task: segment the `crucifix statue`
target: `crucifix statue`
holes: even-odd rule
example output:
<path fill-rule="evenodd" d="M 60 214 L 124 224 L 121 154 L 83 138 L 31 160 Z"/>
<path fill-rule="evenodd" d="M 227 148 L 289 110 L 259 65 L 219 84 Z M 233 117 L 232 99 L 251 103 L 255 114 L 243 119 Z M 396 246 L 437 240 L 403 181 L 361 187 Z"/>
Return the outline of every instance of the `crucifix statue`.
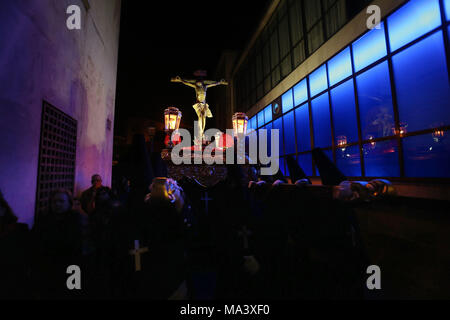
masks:
<path fill-rule="evenodd" d="M 208 88 L 220 85 L 228 85 L 228 83 L 223 79 L 219 81 L 203 80 L 191 80 L 183 79 L 178 76 L 170 80 L 173 82 L 178 82 L 188 86 L 194 88 L 196 92 L 197 103 L 193 105 L 193 109 L 194 108 L 198 116 L 198 121 L 199 137 L 196 137 L 201 143 L 205 129 L 206 125 L 206 117 L 211 118 L 213 117 L 208 105 L 206 102 L 206 93 Z"/>

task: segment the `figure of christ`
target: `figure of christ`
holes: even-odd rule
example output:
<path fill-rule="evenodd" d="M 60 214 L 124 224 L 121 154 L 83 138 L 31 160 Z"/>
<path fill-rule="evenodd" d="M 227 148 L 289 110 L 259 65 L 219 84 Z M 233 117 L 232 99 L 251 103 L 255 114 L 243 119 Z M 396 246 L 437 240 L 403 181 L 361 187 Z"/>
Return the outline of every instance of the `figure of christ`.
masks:
<path fill-rule="evenodd" d="M 205 130 L 206 124 L 206 118 L 212 118 L 213 116 L 206 101 L 206 93 L 208 88 L 220 85 L 228 85 L 228 83 L 223 79 L 219 81 L 203 80 L 186 80 L 178 76 L 170 80 L 173 82 L 178 82 L 188 86 L 194 88 L 196 92 L 197 103 L 193 105 L 193 107 L 198 115 L 199 137 L 196 138 L 201 142 L 203 139 L 203 134 Z"/>

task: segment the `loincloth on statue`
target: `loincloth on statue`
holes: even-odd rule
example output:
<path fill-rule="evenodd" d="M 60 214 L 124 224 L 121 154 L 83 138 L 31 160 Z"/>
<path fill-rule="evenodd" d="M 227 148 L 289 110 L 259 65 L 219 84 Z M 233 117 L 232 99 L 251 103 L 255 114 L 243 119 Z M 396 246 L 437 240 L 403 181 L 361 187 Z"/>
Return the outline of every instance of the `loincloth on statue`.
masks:
<path fill-rule="evenodd" d="M 200 103 L 196 103 L 198 104 L 194 104 L 193 107 L 195 110 L 199 118 L 205 116 L 208 118 L 212 118 L 213 116 L 209 108 L 209 105 L 205 103 L 206 104 Z"/>

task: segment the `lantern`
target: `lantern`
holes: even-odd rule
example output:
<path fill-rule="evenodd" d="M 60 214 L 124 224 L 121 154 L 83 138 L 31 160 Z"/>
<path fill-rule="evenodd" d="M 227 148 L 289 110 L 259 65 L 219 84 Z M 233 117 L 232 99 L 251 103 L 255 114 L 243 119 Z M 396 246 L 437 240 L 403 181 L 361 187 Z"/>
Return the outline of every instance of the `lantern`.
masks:
<path fill-rule="evenodd" d="M 347 137 L 345 136 L 338 136 L 337 139 L 337 146 L 342 148 L 342 151 L 345 151 L 345 145 L 347 145 Z"/>
<path fill-rule="evenodd" d="M 234 114 L 232 119 L 233 125 L 234 135 L 237 136 L 245 136 L 247 132 L 248 116 L 244 113 L 240 113 L 240 112 Z"/>
<path fill-rule="evenodd" d="M 444 136 L 444 131 L 442 130 L 436 129 L 438 130 L 436 130 L 432 133 L 433 139 L 435 142 L 439 142 Z"/>
<path fill-rule="evenodd" d="M 165 126 L 165 130 L 169 132 L 170 131 L 174 131 L 179 129 L 180 121 L 181 121 L 182 113 L 177 108 L 173 107 L 169 107 L 169 108 L 165 110 L 164 114 Z"/>
<path fill-rule="evenodd" d="M 398 131 L 395 127 L 393 129 L 394 135 L 400 135 L 398 136 L 402 137 L 407 133 L 407 129 L 406 129 L 408 125 L 403 123 L 401 123 L 400 122 L 399 127 Z"/>
<path fill-rule="evenodd" d="M 167 136 L 165 140 L 165 143 L 168 148 L 172 148 L 174 144 L 172 140 L 172 133 L 177 130 L 179 129 L 180 121 L 181 121 L 182 113 L 177 108 L 173 107 L 170 107 L 164 111 L 164 115 L 165 129 Z"/>

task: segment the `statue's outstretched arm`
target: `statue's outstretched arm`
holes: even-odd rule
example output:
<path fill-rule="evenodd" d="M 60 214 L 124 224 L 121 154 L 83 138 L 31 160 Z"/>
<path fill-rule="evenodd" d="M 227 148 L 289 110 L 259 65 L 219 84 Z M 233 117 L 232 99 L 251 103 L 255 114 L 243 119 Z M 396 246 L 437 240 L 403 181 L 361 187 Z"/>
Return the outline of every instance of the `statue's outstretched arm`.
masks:
<path fill-rule="evenodd" d="M 219 81 L 207 81 L 203 82 L 205 83 L 207 88 L 208 88 L 220 85 L 228 85 L 228 82 L 227 82 L 223 79 Z"/>
<path fill-rule="evenodd" d="M 185 80 L 178 76 L 176 77 L 171 79 L 171 82 L 177 82 L 182 83 L 186 85 L 191 87 L 196 88 L 195 81 L 196 80 Z"/>

